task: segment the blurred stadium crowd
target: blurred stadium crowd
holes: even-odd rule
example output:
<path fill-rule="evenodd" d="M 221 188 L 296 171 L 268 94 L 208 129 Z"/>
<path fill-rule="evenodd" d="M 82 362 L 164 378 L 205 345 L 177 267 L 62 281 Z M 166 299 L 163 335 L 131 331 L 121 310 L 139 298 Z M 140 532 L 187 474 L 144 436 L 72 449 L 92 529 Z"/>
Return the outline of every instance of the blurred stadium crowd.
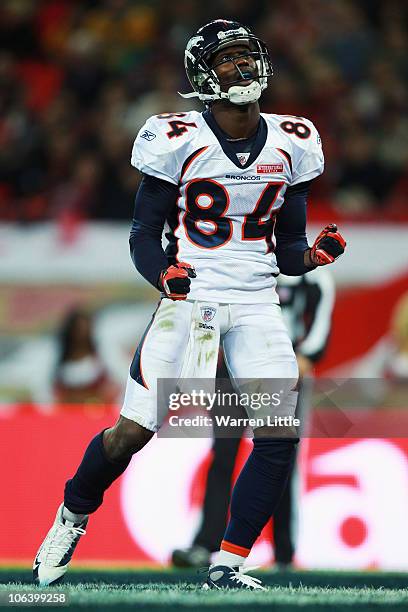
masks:
<path fill-rule="evenodd" d="M 288 0 L 282 4 L 264 0 L 209 0 L 205 2 L 153 0 L 4 0 L 0 7 L 0 221 L 30 222 L 54 219 L 130 219 L 139 176 L 129 165 L 131 145 L 138 130 L 150 114 L 193 108 L 192 103 L 179 97 L 176 92 L 190 90 L 183 70 L 183 53 L 186 41 L 199 26 L 216 17 L 232 17 L 248 25 L 268 43 L 276 73 L 263 100 L 262 111 L 311 117 L 322 133 L 328 169 L 314 190 L 315 201 L 328 202 L 343 215 L 383 218 L 406 215 L 405 195 L 408 184 L 408 63 L 408 4 L 403 0 Z"/>

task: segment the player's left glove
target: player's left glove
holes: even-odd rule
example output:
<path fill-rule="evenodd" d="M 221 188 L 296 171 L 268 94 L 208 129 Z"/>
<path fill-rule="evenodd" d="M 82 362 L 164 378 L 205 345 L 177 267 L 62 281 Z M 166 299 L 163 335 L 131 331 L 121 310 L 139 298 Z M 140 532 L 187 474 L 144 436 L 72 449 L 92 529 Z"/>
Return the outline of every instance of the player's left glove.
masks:
<path fill-rule="evenodd" d="M 334 262 L 339 256 L 343 254 L 347 243 L 338 231 L 336 224 L 329 224 L 319 234 L 310 250 L 310 261 L 315 266 L 323 266 Z"/>

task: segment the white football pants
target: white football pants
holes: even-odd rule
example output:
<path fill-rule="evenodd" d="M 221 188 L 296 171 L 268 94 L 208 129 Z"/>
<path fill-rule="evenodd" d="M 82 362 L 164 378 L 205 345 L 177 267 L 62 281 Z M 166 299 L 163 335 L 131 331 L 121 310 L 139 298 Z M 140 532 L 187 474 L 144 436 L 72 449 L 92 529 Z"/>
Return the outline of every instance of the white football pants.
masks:
<path fill-rule="evenodd" d="M 204 378 L 215 377 L 218 353 L 218 343 L 222 343 L 226 365 L 233 383 L 240 379 L 279 379 L 288 381 L 290 390 L 295 387 L 298 376 L 297 362 L 288 333 L 282 318 L 280 306 L 276 304 L 227 304 L 190 301 L 173 301 L 164 297 L 156 310 L 137 349 L 130 368 L 121 415 L 136 422 L 149 430 L 156 432 L 162 424 L 163 416 L 157 405 L 157 379 L 178 379 L 186 370 L 185 365 L 188 352 L 196 361 L 194 375 Z M 207 350 L 203 356 L 199 351 L 202 340 L 213 342 L 211 349 L 216 345 L 217 350 Z M 191 336 L 197 333 L 193 345 Z"/>

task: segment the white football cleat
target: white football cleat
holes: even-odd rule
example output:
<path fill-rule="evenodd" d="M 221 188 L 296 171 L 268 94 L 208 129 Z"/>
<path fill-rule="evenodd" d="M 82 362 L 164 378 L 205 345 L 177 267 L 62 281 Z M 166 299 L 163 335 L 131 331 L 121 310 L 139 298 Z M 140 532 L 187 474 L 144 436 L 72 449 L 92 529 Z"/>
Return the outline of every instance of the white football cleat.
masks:
<path fill-rule="evenodd" d="M 33 577 L 34 581 L 41 586 L 48 586 L 60 582 L 66 572 L 73 553 L 81 536 L 86 533 L 85 528 L 89 519 L 87 517 L 82 523 L 76 524 L 64 520 L 62 515 L 64 504 L 61 504 L 58 509 L 54 523 L 40 547 L 37 553 L 33 566 Z"/>
<path fill-rule="evenodd" d="M 262 584 L 260 579 L 247 575 L 247 572 L 258 568 L 256 567 L 250 567 L 246 568 L 238 566 L 234 567 L 219 565 L 209 567 L 207 580 L 203 586 L 203 590 L 216 589 L 233 589 L 256 590 L 266 591 L 267 590 Z"/>

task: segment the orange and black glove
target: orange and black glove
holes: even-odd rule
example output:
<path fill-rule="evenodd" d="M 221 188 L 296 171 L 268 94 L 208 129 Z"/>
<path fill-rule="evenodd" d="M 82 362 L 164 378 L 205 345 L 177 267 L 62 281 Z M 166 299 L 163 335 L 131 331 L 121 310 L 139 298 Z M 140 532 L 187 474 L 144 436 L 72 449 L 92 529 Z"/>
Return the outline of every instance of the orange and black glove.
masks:
<path fill-rule="evenodd" d="M 313 266 L 323 266 L 334 262 L 339 256 L 343 254 L 347 243 L 338 231 L 336 224 L 329 224 L 319 234 L 310 250 L 310 260 Z"/>
<path fill-rule="evenodd" d="M 190 279 L 196 277 L 195 269 L 189 264 L 184 262 L 181 262 L 170 266 L 161 272 L 158 284 L 159 289 L 169 298 L 176 301 L 179 300 L 185 300 L 190 290 Z"/>

